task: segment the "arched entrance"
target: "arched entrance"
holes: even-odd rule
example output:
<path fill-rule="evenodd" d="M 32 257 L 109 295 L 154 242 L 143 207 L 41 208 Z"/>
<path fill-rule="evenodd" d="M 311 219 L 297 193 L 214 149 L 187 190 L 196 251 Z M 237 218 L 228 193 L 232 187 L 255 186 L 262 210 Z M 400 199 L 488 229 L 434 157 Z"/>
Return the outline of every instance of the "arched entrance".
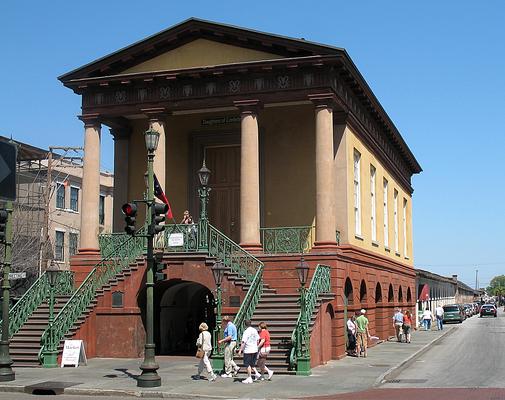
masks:
<path fill-rule="evenodd" d="M 154 296 L 154 337 L 157 355 L 194 355 L 196 348 L 195 343 L 199 333 L 198 327 L 202 321 L 208 324 L 210 333 L 214 330 L 215 326 L 214 296 L 208 288 L 196 282 L 176 280 L 170 280 L 156 284 Z M 143 318 L 145 314 L 145 290 L 139 296 L 139 306 L 142 310 Z"/>

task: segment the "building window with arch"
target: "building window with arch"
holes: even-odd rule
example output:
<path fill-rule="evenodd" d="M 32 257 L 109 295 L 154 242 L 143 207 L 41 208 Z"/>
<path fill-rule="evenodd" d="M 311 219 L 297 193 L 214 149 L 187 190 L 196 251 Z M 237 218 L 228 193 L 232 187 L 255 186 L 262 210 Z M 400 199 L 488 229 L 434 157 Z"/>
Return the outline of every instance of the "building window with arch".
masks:
<path fill-rule="evenodd" d="M 63 209 L 65 208 L 65 186 L 63 183 L 59 183 L 57 184 L 56 195 L 56 208 Z"/>
<path fill-rule="evenodd" d="M 403 216 L 402 214 L 403 222 L 403 247 L 404 257 L 408 257 L 407 235 L 407 201 L 404 197 L 403 202 Z"/>
<path fill-rule="evenodd" d="M 394 232 L 395 248 L 395 252 L 398 253 L 399 251 L 399 245 L 398 224 L 398 192 L 395 188 L 394 193 L 394 205 L 393 203 L 394 209 Z"/>
<path fill-rule="evenodd" d="M 100 225 L 104 225 L 105 221 L 105 197 L 104 195 L 100 195 L 99 200 L 99 223 Z"/>
<path fill-rule="evenodd" d="M 373 242 L 377 241 L 377 234 L 376 211 L 376 168 L 372 165 L 370 165 L 370 190 L 371 212 L 371 237 Z"/>
<path fill-rule="evenodd" d="M 387 249 L 389 246 L 389 237 L 388 204 L 388 181 L 384 177 L 383 182 L 383 204 L 384 236 L 384 245 Z"/>
<path fill-rule="evenodd" d="M 361 182 L 360 177 L 360 167 L 361 155 L 355 148 L 354 153 L 354 169 L 353 167 L 354 173 L 354 205 L 355 227 L 355 234 L 361 237 L 361 201 L 360 194 L 361 190 L 360 185 Z"/>

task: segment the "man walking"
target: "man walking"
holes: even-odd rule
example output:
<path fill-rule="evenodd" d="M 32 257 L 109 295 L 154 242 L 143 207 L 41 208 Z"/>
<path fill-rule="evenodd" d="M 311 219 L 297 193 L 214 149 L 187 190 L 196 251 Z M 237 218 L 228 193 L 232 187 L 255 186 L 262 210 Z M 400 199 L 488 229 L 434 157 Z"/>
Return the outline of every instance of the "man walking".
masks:
<path fill-rule="evenodd" d="M 240 369 L 234 361 L 233 358 L 237 340 L 237 329 L 231 320 L 231 317 L 225 316 L 222 321 L 222 326 L 225 327 L 224 334 L 224 338 L 218 341 L 219 344 L 225 343 L 224 352 L 224 358 L 225 370 L 221 377 L 225 378 L 229 378 L 237 375 Z"/>
<path fill-rule="evenodd" d="M 404 321 L 404 316 L 400 308 L 397 308 L 395 313 L 393 317 L 393 326 L 395 330 L 396 337 L 399 343 L 400 341 L 401 343 L 401 332 Z"/>
<path fill-rule="evenodd" d="M 242 383 L 247 384 L 253 383 L 252 376 L 251 377 L 253 368 L 257 379 L 261 376 L 255 368 L 256 364 L 258 349 L 258 343 L 260 339 L 259 335 L 256 329 L 251 326 L 251 320 L 244 320 L 244 324 L 246 328 L 243 334 L 240 349 L 238 353 L 239 355 L 244 351 L 244 364 L 247 368 L 247 372 L 248 376 Z"/>
<path fill-rule="evenodd" d="M 370 335 L 368 327 L 369 321 L 365 316 L 366 310 L 361 308 L 360 316 L 356 318 L 355 325 L 356 323 L 357 337 L 357 356 L 360 357 L 363 352 L 363 357 L 367 357 L 367 346 Z"/>
<path fill-rule="evenodd" d="M 435 310 L 435 314 L 437 323 L 437 329 L 439 330 L 443 330 L 443 326 L 444 310 L 443 308 L 439 303 Z"/>

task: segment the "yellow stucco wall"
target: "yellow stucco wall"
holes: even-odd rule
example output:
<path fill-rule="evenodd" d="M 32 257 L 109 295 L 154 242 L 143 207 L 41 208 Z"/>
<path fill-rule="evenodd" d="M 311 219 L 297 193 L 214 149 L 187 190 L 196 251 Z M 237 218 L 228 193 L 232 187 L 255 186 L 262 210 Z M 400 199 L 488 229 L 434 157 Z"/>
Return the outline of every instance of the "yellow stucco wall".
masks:
<path fill-rule="evenodd" d="M 346 236 L 348 243 L 367 249 L 408 265 L 413 265 L 412 226 L 412 198 L 395 180 L 379 161 L 359 139 L 350 128 L 346 126 L 345 131 L 347 167 L 347 231 Z M 355 235 L 354 198 L 354 153 L 356 149 L 361 155 L 360 179 L 361 183 L 361 236 Z M 371 210 L 370 164 L 376 168 L 375 194 L 376 200 L 377 240 L 372 243 Z M 384 244 L 383 179 L 388 180 L 388 219 L 389 245 L 387 249 Z M 398 253 L 395 249 L 394 220 L 394 190 L 398 190 Z M 407 202 L 406 224 L 407 228 L 406 236 L 407 240 L 407 255 L 404 251 L 403 228 L 403 204 L 404 198 Z"/>
<path fill-rule="evenodd" d="M 146 72 L 197 67 L 218 65 L 231 63 L 275 59 L 283 58 L 282 56 L 251 49 L 244 48 L 216 42 L 205 39 L 197 39 L 193 41 L 139 64 L 122 72 L 129 73 Z"/>

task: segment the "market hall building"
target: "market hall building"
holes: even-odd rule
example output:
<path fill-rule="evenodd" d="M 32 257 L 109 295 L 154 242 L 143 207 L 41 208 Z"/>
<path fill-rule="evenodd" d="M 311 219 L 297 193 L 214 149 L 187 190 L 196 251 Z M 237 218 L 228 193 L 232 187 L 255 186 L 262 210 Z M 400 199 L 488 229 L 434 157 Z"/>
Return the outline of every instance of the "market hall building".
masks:
<path fill-rule="evenodd" d="M 80 250 L 71 263 L 77 287 L 105 253 L 103 243 L 112 243 L 98 234 L 98 222 L 94 214 L 98 207 L 100 138 L 107 126 L 114 138 L 114 229 L 120 233 L 124 227 L 121 205 L 134 199 L 141 199 L 145 190 L 146 153 L 143 134 L 149 127 L 160 133 L 153 169 L 170 202 L 178 223 L 185 209 L 189 210 L 201 231 L 168 224 L 162 241 L 158 241 L 166 276 L 155 285 L 155 338 L 157 354 L 192 354 L 199 323 L 205 320 L 213 330 L 215 326 L 215 283 L 211 268 L 216 259 L 224 259 L 227 270 L 223 280 L 223 314 L 252 316 L 253 322 L 266 321 L 272 334 L 272 363 L 280 369 L 297 368 L 292 349 L 294 334 L 300 323 L 298 263 L 302 252 L 310 268 L 306 286 L 313 301 L 309 305 L 310 365 L 315 366 L 346 354 L 346 317 L 362 308 L 366 308 L 372 334 L 383 340 L 392 334 L 391 318 L 394 307 L 416 308 L 412 236 L 412 175 L 422 171 L 407 144 L 344 49 L 306 41 L 192 18 L 59 77 L 61 82 L 81 97 L 85 152 Z M 76 322 L 68 335 L 85 340 L 88 357 L 139 357 L 144 349 L 145 265 L 139 258 L 96 293 L 96 303 Z M 198 172 L 204 160 L 211 172 L 208 211 L 209 227 L 198 225 L 200 212 Z M 172 249 L 169 235 L 182 231 L 185 244 Z M 206 235 L 203 246 L 191 246 L 192 235 Z"/>

